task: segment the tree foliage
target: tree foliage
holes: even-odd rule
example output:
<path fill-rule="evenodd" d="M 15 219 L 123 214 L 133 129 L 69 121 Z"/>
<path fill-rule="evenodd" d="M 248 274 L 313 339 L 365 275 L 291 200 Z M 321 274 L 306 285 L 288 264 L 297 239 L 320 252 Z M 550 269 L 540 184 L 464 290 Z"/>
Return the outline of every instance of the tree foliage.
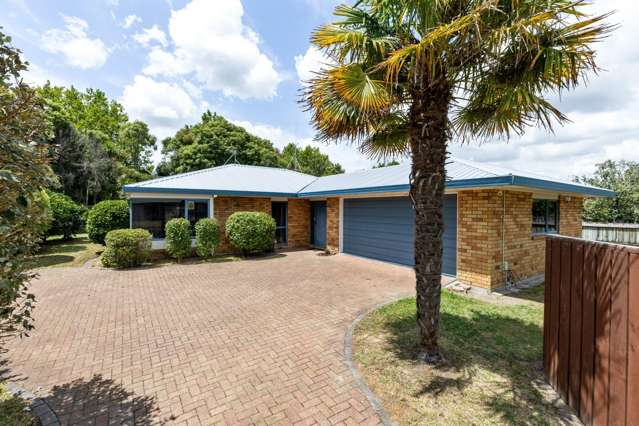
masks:
<path fill-rule="evenodd" d="M 156 146 L 156 138 L 151 134 L 147 125 L 140 121 L 129 122 L 122 106 L 118 102 L 111 100 L 100 90 L 88 89 L 82 93 L 73 87 L 68 88 L 53 86 L 47 84 L 39 89 L 40 95 L 46 100 L 47 118 L 54 130 L 54 135 L 50 142 L 50 153 L 54 172 L 59 176 L 61 185 L 60 190 L 75 200 L 88 206 L 101 200 L 117 197 L 123 184 L 150 178 L 152 170 L 151 155 Z"/>
<path fill-rule="evenodd" d="M 207 111 L 202 115 L 201 122 L 192 126 L 186 126 L 178 131 L 175 136 L 164 140 L 162 152 L 164 157 L 157 171 L 159 176 L 188 172 L 221 165 L 236 161 L 241 164 L 277 167 L 279 163 L 278 153 L 270 141 L 252 135 L 243 128 L 233 124 L 221 116 Z"/>
<path fill-rule="evenodd" d="M 583 176 L 576 179 L 578 182 L 612 190 L 617 193 L 616 197 L 610 198 L 589 199 L 585 201 L 583 215 L 584 221 L 611 223 L 615 222 L 626 223 L 639 223 L 639 162 L 620 160 L 618 161 L 608 160 L 597 165 L 597 169 L 593 176 Z"/>
<path fill-rule="evenodd" d="M 290 143 L 282 150 L 280 163 L 283 167 L 303 173 L 315 176 L 324 176 L 343 173 L 344 171 L 340 164 L 331 162 L 327 154 L 322 154 L 318 147 L 307 146 L 303 148 L 294 143 Z"/>
<path fill-rule="evenodd" d="M 530 125 L 551 129 L 553 125 L 568 119 L 548 100 L 548 96 L 572 89 L 585 79 L 589 72 L 598 70 L 592 45 L 614 28 L 604 23 L 606 16 L 587 15 L 587 2 L 571 0 L 361 0 L 351 5 L 341 4 L 334 9 L 335 21 L 319 27 L 311 36 L 311 42 L 333 61 L 308 82 L 302 101 L 311 113 L 318 139 L 326 141 L 340 140 L 357 144 L 363 153 L 378 159 L 395 158 L 410 155 L 412 165 L 410 196 L 415 208 L 415 261 L 417 300 L 417 313 L 422 351 L 426 359 L 439 359 L 437 343 L 441 281 L 443 203 L 447 146 L 453 134 L 460 140 L 489 140 L 523 133 Z"/>
<path fill-rule="evenodd" d="M 78 234 L 84 230 L 85 216 L 86 210 L 83 206 L 75 202 L 67 195 L 50 191 L 49 190 L 48 194 L 52 216 L 52 221 L 48 231 L 48 236 L 62 236 L 63 239 L 67 240 L 72 238 L 74 234 Z"/>
<path fill-rule="evenodd" d="M 0 118 L 0 338 L 15 333 L 22 334 L 32 329 L 31 312 L 34 307 L 35 297 L 27 292 L 27 283 L 36 275 L 27 271 L 25 261 L 36 249 L 43 229 L 49 219 L 41 190 L 54 182 L 54 176 L 47 163 L 45 142 L 49 131 L 42 102 L 36 91 L 22 81 L 21 73 L 27 70 L 28 64 L 22 60 L 20 51 L 12 46 L 10 38 L 0 31 Z"/>
<path fill-rule="evenodd" d="M 101 244 L 105 244 L 105 237 L 108 232 L 112 230 L 125 228 L 129 228 L 129 206 L 127 200 L 104 200 L 94 205 L 87 214 L 86 229 L 89 238 L 94 242 Z"/>

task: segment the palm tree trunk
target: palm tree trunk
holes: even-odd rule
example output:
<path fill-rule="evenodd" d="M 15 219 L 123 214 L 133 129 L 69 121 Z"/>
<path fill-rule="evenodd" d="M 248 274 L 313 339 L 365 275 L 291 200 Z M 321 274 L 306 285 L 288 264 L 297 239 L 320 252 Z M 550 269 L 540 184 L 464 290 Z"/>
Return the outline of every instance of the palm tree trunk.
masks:
<path fill-rule="evenodd" d="M 446 176 L 445 165 L 449 135 L 448 112 L 451 96 L 451 90 L 449 84 L 438 82 L 434 83 L 423 80 L 412 89 L 413 103 L 410 110 L 410 140 L 412 160 L 412 169 L 410 194 L 415 212 L 415 259 L 417 320 L 419 332 L 420 358 L 429 363 L 436 363 L 441 359 L 438 342 L 440 311 L 441 280 L 443 245 L 442 241 L 443 229 L 443 199 Z"/>

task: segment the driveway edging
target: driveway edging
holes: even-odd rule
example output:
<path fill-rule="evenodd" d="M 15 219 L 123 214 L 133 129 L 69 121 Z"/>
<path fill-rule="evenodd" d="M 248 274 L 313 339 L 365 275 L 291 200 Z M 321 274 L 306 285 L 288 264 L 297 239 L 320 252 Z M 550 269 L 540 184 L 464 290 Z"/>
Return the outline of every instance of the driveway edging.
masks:
<path fill-rule="evenodd" d="M 351 372 L 357 386 L 362 393 L 368 400 L 374 410 L 385 426 L 391 426 L 395 425 L 386 411 L 378 398 L 367 385 L 359 373 L 353 359 L 353 334 L 356 327 L 361 321 L 375 311 L 383 307 L 412 296 L 414 294 L 410 294 L 402 295 L 376 305 L 371 308 L 361 311 L 356 318 L 350 325 L 347 330 L 344 340 L 344 351 L 345 363 Z"/>

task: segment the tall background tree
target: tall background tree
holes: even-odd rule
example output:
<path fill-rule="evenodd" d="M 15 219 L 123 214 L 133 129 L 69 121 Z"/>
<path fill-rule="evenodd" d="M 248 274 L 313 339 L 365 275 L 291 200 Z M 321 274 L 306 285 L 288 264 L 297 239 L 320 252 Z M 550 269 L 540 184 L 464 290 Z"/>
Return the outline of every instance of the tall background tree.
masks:
<path fill-rule="evenodd" d="M 615 191 L 617 195 L 613 198 L 591 199 L 585 201 L 583 216 L 585 221 L 610 223 L 614 222 L 625 223 L 639 223 L 639 163 L 631 161 L 618 161 L 608 160 L 599 164 L 593 176 L 586 176 L 578 177 L 575 181 Z"/>
<path fill-rule="evenodd" d="M 15 333 L 26 333 L 32 328 L 31 315 L 35 299 L 27 290 L 27 283 L 35 276 L 26 269 L 26 259 L 34 252 L 41 237 L 41 225 L 48 220 L 43 189 L 53 182 L 54 176 L 48 165 L 46 144 L 48 129 L 43 104 L 36 91 L 23 83 L 20 74 L 26 70 L 28 64 L 21 59 L 20 52 L 11 45 L 11 39 L 0 31 L 0 121 L 0 339 Z"/>
<path fill-rule="evenodd" d="M 47 83 L 37 90 L 46 103 L 46 116 L 53 129 L 53 136 L 50 140 L 50 154 L 52 167 L 60 181 L 60 186 L 53 189 L 70 196 L 74 201 L 89 205 L 105 199 L 116 198 L 120 195 L 121 186 L 126 183 L 149 179 L 153 170 L 151 155 L 156 146 L 156 138 L 151 134 L 147 125 L 140 121 L 130 122 L 122 106 L 118 102 L 108 99 L 105 93 L 99 90 L 91 89 L 82 92 L 73 87 L 68 88 L 53 86 Z"/>
<path fill-rule="evenodd" d="M 312 43 L 330 57 L 332 63 L 311 80 L 303 96 L 321 141 L 344 140 L 358 144 L 362 152 L 374 157 L 389 158 L 409 155 L 412 161 L 410 195 L 415 211 L 415 259 L 417 314 L 421 359 L 436 363 L 440 358 L 438 339 L 441 281 L 443 221 L 442 210 L 446 173 L 447 145 L 453 136 L 461 141 L 493 139 L 523 133 L 529 125 L 552 129 L 553 124 L 568 120 L 549 100 L 547 96 L 574 88 L 591 71 L 597 71 L 592 45 L 613 28 L 602 22 L 606 16 L 587 16 L 586 2 L 565 0 L 359 0 L 353 6 L 339 5 L 335 10 L 336 22 L 319 27 L 311 36 Z"/>
<path fill-rule="evenodd" d="M 315 176 L 323 176 L 344 173 L 344 171 L 340 164 L 331 162 L 329 156 L 321 153 L 320 149 L 308 145 L 302 148 L 294 143 L 290 143 L 283 148 L 281 155 L 281 165 L 286 168 Z"/>
<path fill-rule="evenodd" d="M 157 169 L 157 175 L 164 176 L 193 171 L 235 162 L 240 164 L 288 168 L 318 176 L 344 172 L 339 164 L 331 162 L 328 156 L 320 152 L 318 148 L 308 146 L 303 149 L 293 143 L 287 145 L 281 152 L 268 140 L 252 135 L 243 128 L 230 122 L 220 115 L 208 111 L 203 114 L 200 122 L 194 125 L 188 125 L 179 130 L 175 136 L 164 140 L 162 149 L 163 159 Z"/>

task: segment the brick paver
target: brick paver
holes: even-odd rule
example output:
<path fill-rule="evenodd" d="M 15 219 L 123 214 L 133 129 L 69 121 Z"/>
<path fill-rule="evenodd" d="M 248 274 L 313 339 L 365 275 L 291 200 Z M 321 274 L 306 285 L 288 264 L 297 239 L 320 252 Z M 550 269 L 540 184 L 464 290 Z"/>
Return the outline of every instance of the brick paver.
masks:
<path fill-rule="evenodd" d="M 26 388 L 42 393 L 63 424 L 256 424 L 379 424 L 379 419 L 356 385 L 344 361 L 344 335 L 349 325 L 363 309 L 412 291 L 414 285 L 412 269 L 346 256 L 320 256 L 316 251 L 288 252 L 275 258 L 201 265 L 173 265 L 124 271 L 89 268 L 44 269 L 31 288 L 37 297 L 36 329 L 30 337 L 9 343 L 10 374 Z"/>

